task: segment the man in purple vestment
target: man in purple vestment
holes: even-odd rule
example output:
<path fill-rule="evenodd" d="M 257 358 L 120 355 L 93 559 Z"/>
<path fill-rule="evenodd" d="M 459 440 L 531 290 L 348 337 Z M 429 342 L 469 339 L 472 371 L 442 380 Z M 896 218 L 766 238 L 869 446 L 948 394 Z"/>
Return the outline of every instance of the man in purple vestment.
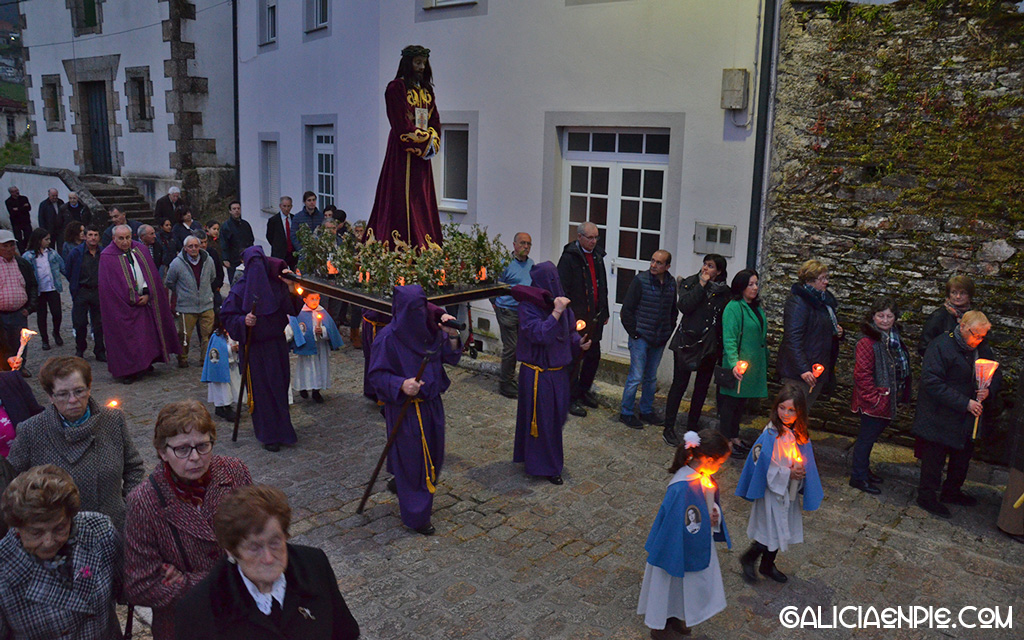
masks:
<path fill-rule="evenodd" d="M 443 242 L 430 159 L 439 151 L 441 126 L 432 85 L 432 72 L 429 62 L 430 50 L 420 46 L 411 45 L 404 48 L 396 77 L 388 84 L 385 94 L 386 110 L 391 129 L 388 138 L 385 157 L 377 187 L 375 200 L 368 225 L 378 240 L 393 242 L 400 240 L 414 247 L 426 245 L 427 236 L 436 244 Z"/>
<path fill-rule="evenodd" d="M 575 328 L 576 320 L 561 287 L 557 269 L 553 263 L 545 262 L 531 268 L 532 287 L 515 286 L 512 293 L 518 300 L 519 329 L 516 356 L 522 364 L 519 376 L 519 391 L 513 462 L 524 462 L 526 474 L 546 477 L 552 484 L 561 485 L 563 465 L 562 431 L 568 415 L 570 400 L 570 374 L 573 361 L 580 351 L 590 349 L 590 340 L 581 343 L 580 335 Z"/>
<path fill-rule="evenodd" d="M 373 343 L 368 377 L 378 399 L 383 401 L 389 434 L 395 429 L 398 416 L 407 398 L 412 398 L 388 457 L 389 469 L 394 473 L 402 522 L 408 527 L 424 535 L 432 535 L 435 531 L 430 521 L 435 484 L 443 464 L 444 454 L 445 418 L 441 395 L 451 384 L 442 364 L 457 364 L 461 354 L 461 346 L 458 332 L 437 322 L 419 285 L 394 287 L 392 321 L 378 333 Z M 417 381 L 416 377 L 422 362 L 426 362 L 421 379 Z M 440 321 L 454 318 L 444 313 Z"/>
<path fill-rule="evenodd" d="M 151 370 L 152 362 L 169 362 L 170 356 L 180 352 L 175 324 L 166 289 L 161 281 L 157 268 L 147 248 L 139 242 L 132 240 L 132 229 L 127 225 L 119 225 L 112 229 L 113 242 L 101 252 L 98 271 L 99 297 L 109 369 L 112 376 L 130 385 L 141 373 Z"/>
<path fill-rule="evenodd" d="M 284 329 L 289 323 L 288 316 L 299 312 L 298 297 L 292 295 L 287 284 L 280 277 L 281 273 L 290 272 L 283 260 L 265 256 L 261 246 L 252 246 L 242 252 L 244 271 L 240 279 L 232 287 L 221 309 L 221 321 L 231 337 L 244 349 L 246 344 L 246 328 L 250 328 L 251 342 L 249 349 L 249 385 L 246 392 L 255 403 L 252 418 L 255 435 L 267 451 L 278 452 L 281 444 L 293 444 L 298 440 L 290 419 L 288 400 L 290 381 L 289 351 Z"/>

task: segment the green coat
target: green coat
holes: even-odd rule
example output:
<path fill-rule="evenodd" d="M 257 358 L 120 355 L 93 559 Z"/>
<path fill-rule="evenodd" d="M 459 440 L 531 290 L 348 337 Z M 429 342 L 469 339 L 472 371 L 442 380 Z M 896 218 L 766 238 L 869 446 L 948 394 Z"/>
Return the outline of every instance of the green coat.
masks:
<path fill-rule="evenodd" d="M 725 308 L 722 319 L 723 347 L 722 366 L 732 369 L 738 360 L 743 360 L 749 363 L 749 367 L 744 375 L 739 393 L 734 389 L 720 389 L 721 393 L 732 397 L 753 398 L 767 397 L 767 348 L 766 343 L 767 327 L 763 312 L 759 306 L 756 310 L 743 300 L 732 300 Z"/>

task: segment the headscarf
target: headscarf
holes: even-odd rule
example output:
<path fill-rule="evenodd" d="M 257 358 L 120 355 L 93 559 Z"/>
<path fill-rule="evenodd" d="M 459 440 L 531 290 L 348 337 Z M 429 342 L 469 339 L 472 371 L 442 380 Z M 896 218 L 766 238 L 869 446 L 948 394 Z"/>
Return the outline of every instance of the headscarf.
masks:
<path fill-rule="evenodd" d="M 547 291 L 555 298 L 564 296 L 564 291 L 561 284 L 556 266 L 550 260 L 533 266 L 530 272 L 532 280 L 532 286 Z M 559 319 L 560 324 L 564 330 L 563 335 L 567 335 L 570 328 L 569 321 L 568 313 L 563 313 Z"/>
<path fill-rule="evenodd" d="M 253 308 L 253 301 L 258 296 L 254 313 L 258 316 L 270 315 L 276 312 L 280 304 L 280 289 L 287 286 L 276 278 L 280 272 L 279 266 L 271 262 L 265 255 L 261 246 L 253 246 L 244 250 L 242 256 L 244 267 L 244 272 L 241 278 L 236 284 L 240 289 L 243 310 L 247 313 Z"/>
<path fill-rule="evenodd" d="M 443 337 L 443 332 L 439 331 L 427 307 L 427 299 L 423 288 L 419 285 L 394 286 L 392 302 L 392 312 L 393 318 L 389 326 L 395 326 L 394 335 L 401 343 L 418 356 L 422 357 L 429 351 L 436 351 L 440 345 L 440 341 Z"/>

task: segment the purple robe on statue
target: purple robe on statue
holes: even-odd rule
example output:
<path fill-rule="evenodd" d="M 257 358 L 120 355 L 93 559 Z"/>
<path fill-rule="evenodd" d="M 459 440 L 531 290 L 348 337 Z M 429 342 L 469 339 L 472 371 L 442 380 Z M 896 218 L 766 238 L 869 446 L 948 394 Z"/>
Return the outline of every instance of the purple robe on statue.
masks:
<path fill-rule="evenodd" d="M 388 83 L 385 93 L 385 104 L 390 127 L 385 156 L 377 187 L 374 204 L 367 226 L 378 240 L 394 243 L 393 231 L 397 231 L 398 238 L 414 247 L 426 245 L 426 236 L 439 245 L 443 240 L 431 166 L 429 157 L 438 151 L 441 125 L 432 90 L 426 87 L 407 86 L 405 80 L 397 78 Z M 425 128 L 416 128 L 416 109 L 427 115 Z"/>
<path fill-rule="evenodd" d="M 169 302 L 168 293 L 161 280 L 156 266 L 147 248 L 138 241 L 132 241 L 131 260 L 140 267 L 149 295 L 149 302 L 142 307 L 136 304 L 140 297 L 128 254 L 112 243 L 101 252 L 98 273 L 100 305 L 107 347 L 108 369 L 115 378 L 129 376 L 145 371 L 153 362 L 167 362 L 172 354 L 180 353 L 177 330 Z"/>
<path fill-rule="evenodd" d="M 568 415 L 570 386 L 570 371 L 574 353 L 579 351 L 580 336 L 575 329 L 575 320 L 571 308 L 566 308 L 559 319 L 555 319 L 544 295 L 545 291 L 555 297 L 564 295 L 558 277 L 557 267 L 549 261 L 531 268 L 532 288 L 517 287 L 519 325 L 517 349 L 517 358 L 522 364 L 519 375 L 519 392 L 513 462 L 525 462 L 525 472 L 531 475 L 551 477 L 561 475 L 564 462 L 562 432 Z"/>
<path fill-rule="evenodd" d="M 256 323 L 251 329 L 251 344 L 249 348 L 249 368 L 253 397 L 255 404 L 252 418 L 256 438 L 263 444 L 293 444 L 298 440 L 290 419 L 288 400 L 290 381 L 289 351 L 284 329 L 289 323 L 288 316 L 298 312 L 298 298 L 290 293 L 288 286 L 278 277 L 288 265 L 282 260 L 265 256 L 261 247 L 255 246 L 243 250 L 244 275 L 231 289 L 221 308 L 221 321 L 231 337 L 244 349 L 246 342 L 245 318 L 255 304 Z"/>
<path fill-rule="evenodd" d="M 393 298 L 394 317 L 390 324 L 379 331 L 373 343 L 368 377 L 377 397 L 384 402 L 385 416 L 389 433 L 393 430 L 406 396 L 401 389 L 404 380 L 415 377 L 425 357 L 428 361 L 421 378 L 423 384 L 419 393 L 410 405 L 388 457 L 389 468 L 395 475 L 401 518 L 406 527 L 418 529 L 430 523 L 435 484 L 444 462 L 445 418 L 441 395 L 451 384 L 442 364 L 457 364 L 461 354 L 461 348 L 453 348 L 445 333 L 439 330 L 420 285 L 395 287 Z"/>

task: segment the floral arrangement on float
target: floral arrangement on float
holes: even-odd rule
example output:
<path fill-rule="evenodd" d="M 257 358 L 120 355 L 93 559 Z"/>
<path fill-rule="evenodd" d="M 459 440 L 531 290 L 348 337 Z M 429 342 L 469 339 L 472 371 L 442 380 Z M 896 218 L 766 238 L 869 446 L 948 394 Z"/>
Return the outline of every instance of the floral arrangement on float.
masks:
<path fill-rule="evenodd" d="M 326 279 L 343 288 L 359 290 L 368 295 L 389 298 L 395 285 L 420 284 L 428 296 L 432 295 L 493 285 L 510 260 L 509 250 L 500 242 L 500 235 L 490 238 L 484 229 L 475 223 L 467 233 L 452 221 L 442 226 L 444 244 L 437 244 L 428 238 L 426 246 L 413 247 L 401 240 L 396 230 L 390 239 L 375 238 L 369 228 L 366 243 L 361 243 L 351 234 L 343 234 L 339 238 L 302 227 L 296 232 L 303 248 L 297 267 L 303 277 L 313 276 Z"/>

